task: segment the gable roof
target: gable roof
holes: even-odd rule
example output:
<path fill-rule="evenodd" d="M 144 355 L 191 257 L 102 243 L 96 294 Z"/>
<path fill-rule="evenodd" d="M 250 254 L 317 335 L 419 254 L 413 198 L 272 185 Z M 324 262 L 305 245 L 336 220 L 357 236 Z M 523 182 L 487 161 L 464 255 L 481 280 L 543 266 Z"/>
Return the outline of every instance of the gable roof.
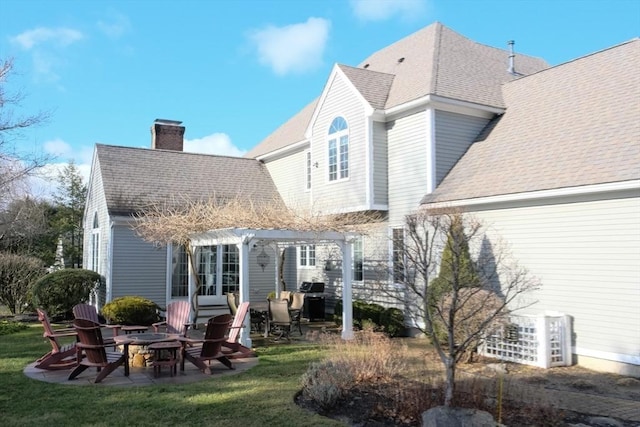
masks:
<path fill-rule="evenodd" d="M 506 113 L 494 122 L 467 151 L 432 194 L 425 196 L 423 203 L 451 201 L 543 190 L 635 180 L 640 179 L 640 54 L 640 38 L 540 72 L 504 85 L 504 95 L 507 106 Z"/>
<path fill-rule="evenodd" d="M 265 166 L 261 162 L 251 159 L 191 153 L 176 151 L 125 147 L 96 144 L 96 157 L 99 167 L 108 210 L 113 215 L 127 215 L 141 210 L 157 202 L 164 203 L 173 200 L 177 202 L 207 200 L 211 197 L 225 198 L 246 197 L 254 201 L 281 201 L 280 196 Z"/>
<path fill-rule="evenodd" d="M 505 107 L 499 85 L 520 76 L 533 73 L 548 67 L 547 63 L 540 59 L 518 54 L 515 59 L 515 66 L 518 76 L 507 73 L 509 51 L 480 44 L 469 39 L 436 22 L 376 52 L 364 60 L 357 68 L 344 65 L 338 65 L 345 75 L 373 108 L 381 110 L 393 108 L 428 95 L 434 95 L 499 108 Z M 317 99 L 247 153 L 246 157 L 258 157 L 304 140 L 304 132 L 317 105 Z M 305 120 L 304 127 L 300 124 Z"/>

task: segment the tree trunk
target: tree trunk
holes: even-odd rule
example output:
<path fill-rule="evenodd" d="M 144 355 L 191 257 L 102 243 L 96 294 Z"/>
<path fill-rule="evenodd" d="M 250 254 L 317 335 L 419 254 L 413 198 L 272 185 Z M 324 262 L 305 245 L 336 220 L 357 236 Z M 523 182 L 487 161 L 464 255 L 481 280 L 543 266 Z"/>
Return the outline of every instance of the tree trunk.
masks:
<path fill-rule="evenodd" d="M 281 285 L 280 291 L 286 291 L 286 283 L 284 279 L 284 270 L 285 258 L 286 246 L 282 251 L 280 256 L 279 265 L 279 278 Z"/>
<path fill-rule="evenodd" d="M 445 363 L 446 372 L 445 393 L 444 406 L 451 407 L 455 389 L 455 370 L 456 366 L 455 359 L 447 356 Z"/>

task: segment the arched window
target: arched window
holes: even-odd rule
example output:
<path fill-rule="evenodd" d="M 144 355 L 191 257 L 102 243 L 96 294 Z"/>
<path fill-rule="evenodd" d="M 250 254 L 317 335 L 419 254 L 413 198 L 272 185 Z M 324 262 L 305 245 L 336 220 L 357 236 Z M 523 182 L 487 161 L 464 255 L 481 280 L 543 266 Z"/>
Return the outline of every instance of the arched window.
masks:
<path fill-rule="evenodd" d="M 100 273 L 99 268 L 99 256 L 100 236 L 100 232 L 99 221 L 98 216 L 96 211 L 93 218 L 91 240 L 91 264 L 90 268 L 94 271 Z"/>
<path fill-rule="evenodd" d="M 345 179 L 349 177 L 349 143 L 348 126 L 346 121 L 343 117 L 339 116 L 332 121 L 328 134 L 328 165 L 329 181 L 335 181 L 341 179 Z"/>

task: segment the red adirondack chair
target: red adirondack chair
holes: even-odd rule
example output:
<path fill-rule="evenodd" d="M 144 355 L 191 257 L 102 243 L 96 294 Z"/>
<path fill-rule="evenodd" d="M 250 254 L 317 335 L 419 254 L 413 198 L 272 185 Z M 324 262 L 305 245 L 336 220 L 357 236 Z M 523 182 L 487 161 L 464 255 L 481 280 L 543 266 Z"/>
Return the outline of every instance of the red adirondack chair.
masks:
<path fill-rule="evenodd" d="M 186 338 L 182 340 L 188 345 L 183 346 L 183 356 L 181 360 L 181 370 L 184 370 L 184 363 L 186 359 L 201 370 L 205 374 L 212 374 L 211 368 L 210 364 L 211 360 L 217 360 L 230 369 L 235 369 L 233 365 L 226 355 L 221 351 L 222 343 L 226 340 L 225 336 L 231 323 L 231 314 L 223 314 L 209 319 L 207 323 L 204 339 L 200 340 Z"/>
<path fill-rule="evenodd" d="M 42 323 L 44 330 L 43 336 L 48 339 L 53 349 L 44 355 L 36 361 L 35 367 L 40 369 L 53 370 L 69 369 L 77 364 L 75 342 L 67 345 L 61 345 L 57 338 L 68 337 L 76 337 L 77 335 L 74 329 L 70 328 L 60 329 L 54 330 L 51 325 L 47 314 L 44 310 L 37 308 L 38 320 Z"/>
<path fill-rule="evenodd" d="M 113 344 L 106 344 L 102 338 L 101 327 L 99 323 L 84 319 L 74 319 L 74 328 L 78 335 L 78 343 L 76 343 L 76 353 L 78 365 L 69 375 L 68 380 L 72 380 L 89 367 L 94 367 L 98 368 L 98 374 L 93 383 L 98 383 L 120 366 L 124 364 L 125 376 L 129 376 L 128 351 L 128 342 L 123 342 L 123 352 L 107 351 L 105 350 Z"/>
<path fill-rule="evenodd" d="M 171 334 L 177 334 L 183 337 L 187 337 L 188 329 L 191 325 L 190 320 L 191 304 L 187 301 L 176 301 L 168 304 L 166 311 L 166 320 L 152 324 L 155 332 L 160 332 L 160 327 L 165 326 L 165 332 Z"/>
<path fill-rule="evenodd" d="M 110 328 L 113 332 L 113 336 L 117 335 L 119 330 L 123 326 L 119 325 L 113 325 L 101 324 L 97 311 L 95 307 L 91 305 L 83 303 L 81 303 L 74 306 L 72 310 L 75 319 L 83 319 L 88 320 L 101 325 L 101 327 Z M 105 338 L 106 343 L 111 344 L 116 344 L 112 338 Z"/>
<path fill-rule="evenodd" d="M 229 331 L 229 334 L 226 340 L 222 345 L 223 346 L 222 350 L 225 355 L 230 358 L 253 357 L 256 355 L 253 350 L 239 343 L 240 334 L 244 325 L 246 316 L 249 311 L 249 302 L 243 302 L 237 307 L 237 311 Z"/>

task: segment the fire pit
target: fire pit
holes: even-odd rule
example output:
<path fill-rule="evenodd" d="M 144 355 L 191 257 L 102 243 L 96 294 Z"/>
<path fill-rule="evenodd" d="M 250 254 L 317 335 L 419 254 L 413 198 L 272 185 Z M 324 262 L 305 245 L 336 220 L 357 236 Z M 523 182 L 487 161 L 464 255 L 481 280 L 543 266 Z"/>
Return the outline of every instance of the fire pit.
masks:
<path fill-rule="evenodd" d="M 126 342 L 129 342 L 129 365 L 132 367 L 152 367 L 154 352 L 148 349 L 149 345 L 160 342 L 177 341 L 179 337 L 177 334 L 155 333 L 137 333 L 139 334 L 121 335 L 114 337 L 114 342 L 120 346 Z"/>

